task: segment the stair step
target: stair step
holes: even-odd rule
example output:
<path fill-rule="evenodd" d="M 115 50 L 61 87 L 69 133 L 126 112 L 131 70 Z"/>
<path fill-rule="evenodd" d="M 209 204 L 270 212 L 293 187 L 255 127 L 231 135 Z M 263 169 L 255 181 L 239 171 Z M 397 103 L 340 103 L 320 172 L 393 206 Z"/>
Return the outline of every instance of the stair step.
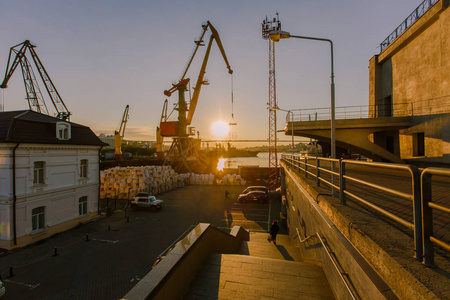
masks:
<path fill-rule="evenodd" d="M 293 246 L 289 240 L 289 236 L 285 235 L 277 235 L 277 245 L 267 241 L 268 233 L 256 233 L 252 232 L 250 235 L 250 241 L 242 243 L 239 250 L 239 254 L 268 258 L 291 261 L 295 261 L 299 262 L 303 260 L 300 252 L 297 247 Z"/>
<path fill-rule="evenodd" d="M 260 299 L 264 298 L 273 299 L 334 299 L 332 292 L 325 275 L 321 267 L 299 262 L 286 261 L 275 259 L 241 255 L 214 254 L 209 256 L 202 269 L 197 276 L 184 298 L 189 299 Z"/>

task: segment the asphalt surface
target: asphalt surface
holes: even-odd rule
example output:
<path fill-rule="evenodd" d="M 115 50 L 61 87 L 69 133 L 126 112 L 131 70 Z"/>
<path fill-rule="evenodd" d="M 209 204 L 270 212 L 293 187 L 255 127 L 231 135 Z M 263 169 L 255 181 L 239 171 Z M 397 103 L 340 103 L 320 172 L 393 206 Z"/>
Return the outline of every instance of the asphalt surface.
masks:
<path fill-rule="evenodd" d="M 120 203 L 113 215 L 88 224 L 82 225 L 32 245 L 12 251 L 0 250 L 0 272 L 6 287 L 6 293 L 2 300 L 23 299 L 119 299 L 129 291 L 138 281 L 150 271 L 153 264 L 159 255 L 193 225 L 200 223 L 211 223 L 225 231 L 238 224 L 251 231 L 265 232 L 271 220 L 279 218 L 280 203 L 275 199 L 265 204 L 251 203 L 241 204 L 234 201 L 245 186 L 188 186 L 168 192 L 157 197 L 165 201 L 165 206 L 161 211 L 153 212 L 146 210 L 123 209 Z M 229 191 L 231 199 L 225 200 L 225 190 Z"/>

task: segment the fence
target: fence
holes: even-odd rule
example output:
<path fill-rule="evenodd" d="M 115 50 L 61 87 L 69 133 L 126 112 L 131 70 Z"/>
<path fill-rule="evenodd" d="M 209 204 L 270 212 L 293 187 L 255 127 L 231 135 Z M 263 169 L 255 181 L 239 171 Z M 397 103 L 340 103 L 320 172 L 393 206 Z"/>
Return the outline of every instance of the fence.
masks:
<path fill-rule="evenodd" d="M 431 175 L 438 175 L 450 178 L 450 169 L 428 168 L 420 172 L 416 166 L 386 163 L 379 163 L 351 160 L 347 160 L 291 155 L 282 155 L 282 161 L 295 172 L 315 179 L 317 187 L 324 184 L 331 189 L 330 194 L 337 197 L 335 190 L 339 190 L 339 198 L 342 204 L 346 205 L 347 197 L 380 213 L 385 217 L 408 228 L 413 231 L 416 257 L 420 261 L 425 260 L 425 265 L 434 266 L 434 245 L 437 245 L 450 252 L 450 244 L 433 236 L 433 208 L 445 213 L 450 213 L 449 203 L 439 204 L 433 203 Z M 384 173 L 392 173 L 394 177 L 398 177 L 399 182 L 394 182 L 385 176 L 358 176 L 350 176 L 346 166 L 352 166 L 354 175 L 359 173 L 357 167 L 374 170 L 378 169 Z M 352 184 L 353 191 L 347 187 Z M 378 199 L 373 195 L 380 194 Z M 362 187 L 357 195 L 358 187 Z M 445 219 L 442 226 L 446 225 Z M 383 200 L 389 204 L 383 204 Z"/>
<path fill-rule="evenodd" d="M 413 24 L 435 4 L 440 0 L 425 0 L 397 27 L 380 45 L 380 52 L 381 52 L 398 37 L 409 27 Z"/>
<path fill-rule="evenodd" d="M 359 119 L 383 117 L 397 117 L 416 116 L 433 114 L 448 113 L 450 112 L 450 110 L 447 103 L 450 98 L 450 94 L 445 96 L 412 102 L 396 103 L 379 103 L 375 105 L 349 106 L 335 108 L 335 119 Z M 289 110 L 286 116 L 286 123 L 293 121 L 314 121 L 331 120 L 331 108 L 319 108 L 297 109 Z"/>

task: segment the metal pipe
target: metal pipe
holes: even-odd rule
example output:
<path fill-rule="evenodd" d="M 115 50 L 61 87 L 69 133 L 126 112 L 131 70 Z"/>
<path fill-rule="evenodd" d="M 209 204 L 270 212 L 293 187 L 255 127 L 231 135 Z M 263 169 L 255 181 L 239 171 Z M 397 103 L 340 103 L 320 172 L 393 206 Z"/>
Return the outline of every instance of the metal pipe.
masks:
<path fill-rule="evenodd" d="M 16 214 L 16 203 L 17 199 L 16 190 L 16 154 L 15 152 L 18 147 L 21 144 L 19 143 L 13 148 L 12 155 L 12 176 L 13 196 L 13 235 L 14 245 L 17 245 L 17 233 Z"/>
<path fill-rule="evenodd" d="M 360 298 L 356 296 L 343 276 L 343 274 L 347 274 L 342 272 L 341 272 L 335 260 L 326 246 L 323 240 L 318 232 L 314 233 L 314 234 L 309 236 L 302 240 L 297 227 L 296 229 L 298 238 L 299 238 L 300 243 L 303 243 L 313 238 L 318 238 L 318 239 L 326 253 L 328 257 L 332 263 L 339 276 L 347 289 L 352 299 L 357 299 Z"/>

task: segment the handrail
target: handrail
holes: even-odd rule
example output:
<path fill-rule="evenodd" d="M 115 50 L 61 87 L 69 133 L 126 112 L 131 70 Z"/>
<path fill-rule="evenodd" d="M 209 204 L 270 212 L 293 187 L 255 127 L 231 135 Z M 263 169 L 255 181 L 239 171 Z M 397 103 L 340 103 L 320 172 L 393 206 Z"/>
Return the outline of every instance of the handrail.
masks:
<path fill-rule="evenodd" d="M 320 186 L 321 181 L 331 187 L 333 196 L 333 189 L 339 190 L 339 197 L 341 204 L 346 205 L 346 199 L 348 195 L 354 200 L 361 203 L 382 214 L 388 218 L 414 231 L 415 256 L 417 260 L 423 261 L 423 256 L 422 219 L 422 207 L 420 199 L 420 173 L 417 167 L 409 165 L 371 162 L 314 157 L 309 157 L 309 159 L 316 159 L 316 166 L 306 163 L 308 158 L 291 155 L 282 155 L 282 159 L 289 166 L 295 166 L 294 170 L 306 176 L 309 174 L 316 178 L 316 185 Z M 346 165 L 352 165 L 350 164 L 367 166 L 385 169 L 408 171 L 411 179 L 411 192 L 407 193 L 363 180 L 350 176 L 346 174 Z M 413 218 L 413 223 L 410 222 L 363 198 L 349 191 L 346 187 L 346 181 L 355 182 L 363 186 L 368 187 L 411 201 L 414 213 Z M 330 163 L 339 162 L 340 167 L 338 172 L 334 172 L 326 169 L 320 166 L 320 161 L 326 161 Z M 331 178 L 331 182 L 321 176 L 320 172 L 327 173 Z M 334 175 L 339 176 L 339 185 L 334 184 L 333 179 Z M 316 173 L 307 170 L 306 166 L 316 169 Z M 303 164 L 305 168 L 300 167 Z M 434 243 L 441 243 L 439 241 Z"/>
<path fill-rule="evenodd" d="M 381 52 L 398 37 L 408 28 L 413 24 L 435 4 L 440 0 L 425 0 L 397 27 L 380 45 L 380 52 Z"/>
<path fill-rule="evenodd" d="M 434 114 L 441 113 L 447 113 L 449 110 L 446 100 L 450 99 L 450 95 L 444 95 L 439 97 L 424 99 L 412 102 L 411 101 L 392 104 L 384 104 L 336 107 L 335 110 L 335 119 L 363 119 L 383 117 L 405 117 L 427 115 L 433 111 Z M 286 125 L 291 122 L 314 121 L 323 121 L 331 119 L 331 112 L 330 107 L 321 107 L 319 108 L 312 108 L 292 109 L 286 116 Z"/>
<path fill-rule="evenodd" d="M 296 228 L 298 238 L 300 243 L 303 243 L 313 238 L 317 237 L 322 245 L 327 254 L 335 269 L 338 272 L 339 276 L 343 282 L 352 299 L 360 299 L 359 295 L 356 295 L 350 287 L 347 281 L 344 277 L 343 274 L 348 274 L 346 273 L 341 271 L 338 266 L 337 263 L 336 259 L 334 258 L 333 257 L 328 249 L 319 233 L 317 232 L 312 235 L 309 236 L 302 240 L 301 237 L 299 230 Z"/>
<path fill-rule="evenodd" d="M 434 175 L 450 177 L 450 170 L 448 169 L 430 167 L 423 170 L 420 180 L 421 186 L 421 199 L 423 227 L 424 264 L 428 266 L 434 266 L 434 249 L 433 244 L 436 244 L 450 252 L 450 244 L 447 243 L 433 236 L 433 209 L 436 209 L 446 213 L 450 213 L 450 208 L 440 205 L 434 204 L 432 201 L 432 176 Z"/>

